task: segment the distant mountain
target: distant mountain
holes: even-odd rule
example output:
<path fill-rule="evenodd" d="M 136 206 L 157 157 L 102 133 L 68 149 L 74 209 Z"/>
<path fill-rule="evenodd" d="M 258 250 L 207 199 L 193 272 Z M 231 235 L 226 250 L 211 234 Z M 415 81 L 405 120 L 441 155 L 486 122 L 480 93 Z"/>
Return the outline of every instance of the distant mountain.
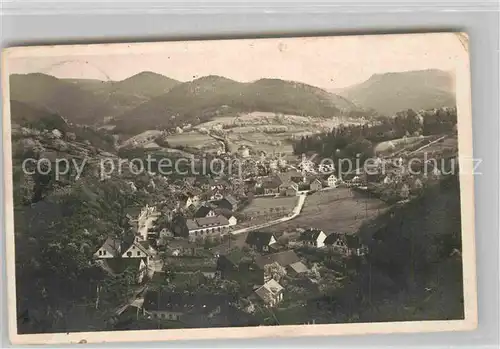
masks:
<path fill-rule="evenodd" d="M 181 82 L 167 77 L 160 74 L 145 71 L 120 81 L 105 81 L 90 79 L 63 79 L 66 81 L 70 82 L 83 89 L 100 94 L 120 94 L 138 97 L 145 99 L 149 99 L 165 93 Z"/>
<path fill-rule="evenodd" d="M 401 110 L 410 109 L 419 110 L 450 106 L 455 106 L 454 77 L 452 73 L 434 69 L 429 70 L 376 74 L 364 82 L 341 90 L 336 92 L 363 108 L 372 109 L 383 115 L 390 116 Z"/>
<path fill-rule="evenodd" d="M 51 113 L 58 114 L 70 121 L 76 123 L 92 123 L 103 119 L 104 117 L 112 115 L 112 109 L 108 103 L 97 95 L 76 85 L 49 75 L 38 73 L 30 74 L 14 74 L 10 76 L 10 96 L 11 100 L 22 102 L 38 109 L 46 110 Z"/>
<path fill-rule="evenodd" d="M 169 91 L 181 82 L 156 73 L 150 72 L 142 72 L 121 81 L 105 81 L 86 79 L 68 79 L 66 80 L 83 89 L 92 92 L 110 106 L 113 116 L 121 114 L 128 110 L 136 107 L 152 98 L 163 94 Z"/>
<path fill-rule="evenodd" d="M 121 81 L 104 81 L 92 79 L 61 79 L 41 73 L 23 74 L 14 74 L 10 76 L 10 87 L 11 99 L 28 104 L 38 109 L 44 109 L 62 116 L 72 123 L 90 124 L 101 122 L 106 118 L 118 115 L 143 103 L 156 96 L 166 93 L 179 82 L 159 74 L 148 72 L 143 72 Z"/>
<path fill-rule="evenodd" d="M 70 123 L 81 124 L 100 124 L 115 119 L 112 123 L 116 125 L 117 132 L 134 133 L 153 128 L 168 128 L 189 123 L 196 124 L 221 115 L 235 115 L 241 112 L 261 111 L 317 117 L 332 117 L 357 107 L 345 98 L 316 87 L 297 82 L 277 79 L 261 79 L 251 83 L 242 83 L 219 76 L 208 76 L 184 83 L 152 72 L 142 72 L 121 81 L 103 81 L 92 79 L 61 79 L 41 73 L 23 74 L 15 74 L 10 76 L 11 99 L 50 113 L 60 115 Z"/>
<path fill-rule="evenodd" d="M 211 75 L 177 85 L 166 94 L 156 97 L 125 113 L 117 118 L 117 129 L 126 132 L 140 127 L 144 129 L 160 127 L 172 127 L 186 123 L 198 123 L 228 112 L 242 112 L 261 111 L 312 116 L 322 116 L 326 117 L 338 115 L 341 108 L 354 108 L 354 105 L 342 97 L 328 92 L 319 88 L 296 82 L 277 79 L 263 79 L 250 83 L 242 83 L 222 77 Z"/>

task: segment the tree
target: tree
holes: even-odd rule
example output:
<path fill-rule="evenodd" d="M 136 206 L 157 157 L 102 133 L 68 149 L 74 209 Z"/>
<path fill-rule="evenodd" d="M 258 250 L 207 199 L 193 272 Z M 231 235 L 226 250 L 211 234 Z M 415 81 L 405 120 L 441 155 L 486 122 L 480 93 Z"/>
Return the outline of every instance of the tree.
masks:
<path fill-rule="evenodd" d="M 269 264 L 265 265 L 264 270 L 264 275 L 269 277 L 277 281 L 282 280 L 280 279 L 286 275 L 286 269 L 282 267 L 279 263 L 275 262 L 271 263 L 273 264 Z"/>

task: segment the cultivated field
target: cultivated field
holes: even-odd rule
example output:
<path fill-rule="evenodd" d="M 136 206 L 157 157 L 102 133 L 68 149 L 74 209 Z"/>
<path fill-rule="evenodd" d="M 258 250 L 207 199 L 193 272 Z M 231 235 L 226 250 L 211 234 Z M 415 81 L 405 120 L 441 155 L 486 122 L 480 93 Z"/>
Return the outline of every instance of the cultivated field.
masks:
<path fill-rule="evenodd" d="M 406 137 L 382 142 L 376 145 L 374 150 L 377 154 L 382 153 L 386 153 L 390 154 L 403 149 L 414 144 L 424 141 L 428 137 L 420 136 L 413 137 Z"/>
<path fill-rule="evenodd" d="M 248 216 L 254 217 L 262 215 L 266 215 L 277 211 L 283 213 L 283 216 L 290 213 L 296 205 L 298 198 L 295 196 L 291 197 L 262 197 L 254 198 L 250 204 L 241 211 Z"/>
<path fill-rule="evenodd" d="M 318 192 L 307 197 L 304 207 L 300 215 L 296 218 L 290 221 L 270 227 L 269 230 L 275 232 L 289 231 L 299 228 L 315 228 L 323 230 L 327 234 L 332 232 L 355 233 L 366 219 L 373 218 L 386 209 L 387 205 L 378 199 L 366 197 L 362 194 L 356 193 L 347 188 L 339 188 L 331 190 Z"/>
<path fill-rule="evenodd" d="M 457 151 L 458 149 L 458 140 L 456 136 L 454 137 L 448 137 L 444 139 L 441 141 L 434 143 L 427 147 L 422 149 L 417 152 L 413 153 L 414 155 L 426 152 L 429 154 L 430 153 L 439 153 L 445 151 Z"/>
<path fill-rule="evenodd" d="M 217 142 L 214 139 L 207 135 L 199 133 L 195 131 L 187 132 L 180 134 L 170 135 L 166 138 L 171 147 L 180 146 L 186 146 L 196 148 L 202 148 L 210 145 Z"/>

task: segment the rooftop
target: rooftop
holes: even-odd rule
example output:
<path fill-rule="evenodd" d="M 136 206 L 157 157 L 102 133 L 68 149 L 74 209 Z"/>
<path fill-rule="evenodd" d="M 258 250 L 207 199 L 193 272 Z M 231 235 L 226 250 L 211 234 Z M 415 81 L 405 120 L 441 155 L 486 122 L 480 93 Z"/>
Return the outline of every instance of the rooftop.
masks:
<path fill-rule="evenodd" d="M 223 216 L 219 215 L 211 217 L 203 217 L 191 219 L 186 220 L 186 224 L 189 230 L 201 229 L 211 227 L 224 226 L 229 224 L 229 223 L 228 219 Z"/>
<path fill-rule="evenodd" d="M 308 229 L 301 233 L 300 238 L 301 241 L 316 241 L 318 237 L 322 232 L 321 230 L 317 229 Z"/>
<path fill-rule="evenodd" d="M 285 251 L 263 256 L 258 256 L 255 261 L 260 268 L 264 268 L 266 264 L 267 265 L 276 262 L 283 267 L 285 267 L 300 261 L 299 257 L 297 256 L 293 250 L 289 250 Z"/>
<path fill-rule="evenodd" d="M 265 301 L 268 301 L 270 297 L 274 296 L 280 293 L 283 289 L 283 288 L 278 282 L 273 279 L 271 279 L 262 286 L 255 291 L 255 292 L 259 297 Z"/>
<path fill-rule="evenodd" d="M 268 232 L 252 231 L 250 232 L 249 232 L 246 239 L 246 243 L 250 245 L 263 246 L 269 245 L 273 237 L 273 233 Z"/>

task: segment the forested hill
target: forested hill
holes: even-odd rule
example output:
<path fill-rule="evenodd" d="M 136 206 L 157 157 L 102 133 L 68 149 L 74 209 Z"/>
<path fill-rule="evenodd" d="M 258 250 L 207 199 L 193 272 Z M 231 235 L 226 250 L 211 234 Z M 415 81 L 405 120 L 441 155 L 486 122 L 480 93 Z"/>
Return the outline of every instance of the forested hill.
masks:
<path fill-rule="evenodd" d="M 152 128 L 166 128 L 178 126 L 188 123 L 197 124 L 217 116 L 225 116 L 228 112 L 233 113 L 259 111 L 318 117 L 332 117 L 340 114 L 341 110 L 348 110 L 355 109 L 354 105 L 345 98 L 328 92 L 322 89 L 302 83 L 277 79 L 262 79 L 249 83 L 242 83 L 219 76 L 207 76 L 192 81 L 177 85 L 167 93 L 157 97 L 117 117 L 116 123 L 118 132 L 130 132 L 131 128 L 135 132 Z"/>
<path fill-rule="evenodd" d="M 359 265 L 356 273 L 350 276 L 350 281 L 332 292 L 329 297 L 319 300 L 319 304 L 334 315 L 335 322 L 372 322 L 426 320 L 461 319 L 464 315 L 462 274 L 461 243 L 460 190 L 458 176 L 448 176 L 436 185 L 426 188 L 421 196 L 405 204 L 395 206 L 384 214 L 363 225 L 360 231 L 361 236 L 370 247 L 370 252 L 365 263 Z"/>
<path fill-rule="evenodd" d="M 73 127 L 56 133 L 46 122 L 30 124 L 33 120 L 25 113 L 26 118 L 15 118 L 22 126 L 18 125 L 13 131 L 12 137 L 16 260 L 16 284 L 18 315 L 18 328 L 21 333 L 43 333 L 90 330 L 94 328 L 105 329 L 107 316 L 103 311 L 112 309 L 127 296 L 127 288 L 133 282 L 129 279 L 107 279 L 101 269 L 94 264 L 92 255 L 108 235 L 122 236 L 127 230 L 125 212 L 126 208 L 162 201 L 172 202 L 169 190 L 162 181 L 156 182 L 156 190 L 147 187 L 153 178 L 146 173 L 142 175 L 131 175 L 126 165 L 121 172 L 113 172 L 110 179 L 102 180 L 99 171 L 101 158 L 112 159 L 116 156 L 100 148 L 98 144 L 107 144 L 99 132 L 90 128 Z M 45 159 L 40 171 L 36 171 L 36 162 L 29 162 L 25 172 L 21 165 L 26 158 Z M 58 179 L 54 173 L 57 159 L 70 161 L 70 170 L 66 172 L 66 166 L 60 165 L 61 175 Z M 95 306 L 98 285 L 102 310 L 96 311 Z M 75 164 L 83 170 L 78 179 Z M 47 120 L 59 121 L 58 117 L 51 117 Z M 19 104 L 16 109 L 27 111 Z"/>
<path fill-rule="evenodd" d="M 222 114 L 229 109 L 235 112 L 263 111 L 298 115 L 330 117 L 336 116 L 342 111 L 356 110 L 355 105 L 345 98 L 317 87 L 298 82 L 278 79 L 262 79 L 248 83 L 239 82 L 220 76 L 210 75 L 186 82 L 181 82 L 153 72 L 142 72 L 121 81 L 105 81 L 89 79 L 61 79 L 43 73 L 15 74 L 10 75 L 10 95 L 12 101 L 21 102 L 37 109 L 44 110 L 61 116 L 70 123 L 90 125 L 106 123 L 117 126 L 117 132 L 139 133 L 147 129 L 174 128 L 188 123 L 195 124 Z"/>

